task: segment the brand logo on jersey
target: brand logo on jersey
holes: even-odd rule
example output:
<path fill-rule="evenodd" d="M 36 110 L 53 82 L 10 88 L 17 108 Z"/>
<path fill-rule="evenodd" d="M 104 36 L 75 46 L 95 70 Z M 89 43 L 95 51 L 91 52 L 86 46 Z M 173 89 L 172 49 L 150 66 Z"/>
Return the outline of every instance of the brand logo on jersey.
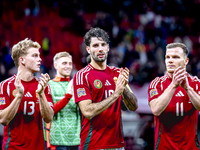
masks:
<path fill-rule="evenodd" d="M 98 89 L 100 89 L 102 86 L 102 82 L 99 80 L 95 80 L 94 82 L 94 86 Z"/>
<path fill-rule="evenodd" d="M 5 103 L 5 98 L 4 97 L 0 97 L 0 105 L 4 105 Z"/>
<path fill-rule="evenodd" d="M 179 97 L 183 97 L 185 95 L 181 92 L 183 91 L 180 91 L 174 96 Z"/>
<path fill-rule="evenodd" d="M 107 80 L 106 79 L 105 86 L 110 86 L 111 85 L 109 81 Z"/>
<path fill-rule="evenodd" d="M 86 94 L 86 92 L 84 88 L 80 88 L 78 89 L 77 90 L 77 94 L 78 98 L 82 96 L 85 96 Z"/>
<path fill-rule="evenodd" d="M 14 91 L 13 89 L 13 93 L 12 91 L 14 97 L 16 97 L 17 92 L 16 88 Z"/>
<path fill-rule="evenodd" d="M 34 97 L 29 93 L 31 92 L 27 92 L 25 95 L 25 97 Z"/>
<path fill-rule="evenodd" d="M 157 89 L 152 89 L 150 92 L 150 96 L 151 98 L 156 95 L 158 94 Z"/>

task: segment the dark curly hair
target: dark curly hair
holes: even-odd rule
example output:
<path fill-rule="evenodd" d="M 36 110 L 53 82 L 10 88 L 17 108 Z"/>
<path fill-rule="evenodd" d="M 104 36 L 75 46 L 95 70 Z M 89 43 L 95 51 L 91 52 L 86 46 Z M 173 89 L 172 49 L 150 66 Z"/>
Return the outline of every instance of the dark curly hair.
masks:
<path fill-rule="evenodd" d="M 109 40 L 109 36 L 108 35 L 104 30 L 97 27 L 98 28 L 92 28 L 85 34 L 84 39 L 84 44 L 85 42 L 86 46 L 90 46 L 91 40 L 92 37 L 96 37 L 100 40 L 104 39 L 102 40 L 105 41 L 107 43 L 111 42 Z"/>

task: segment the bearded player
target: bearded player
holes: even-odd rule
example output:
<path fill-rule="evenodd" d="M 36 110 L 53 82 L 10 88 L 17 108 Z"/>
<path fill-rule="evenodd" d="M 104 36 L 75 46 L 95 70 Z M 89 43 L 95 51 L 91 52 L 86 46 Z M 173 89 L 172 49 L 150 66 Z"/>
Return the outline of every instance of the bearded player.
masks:
<path fill-rule="evenodd" d="M 81 135 L 80 133 L 81 141 L 80 150 L 104 149 L 108 149 L 123 150 L 125 145 L 122 132 L 121 111 L 121 102 L 122 96 L 125 103 L 129 110 L 134 111 L 137 109 L 137 99 L 130 89 L 130 92 L 126 86 L 128 83 L 129 71 L 127 68 L 123 69 L 124 68 L 119 69 L 114 67 L 107 66 L 107 59 L 109 48 L 109 38 L 106 32 L 99 28 L 93 28 L 87 32 L 84 37 L 84 43 L 86 44 L 86 48 L 87 52 L 91 55 L 91 62 L 84 68 L 76 73 L 73 80 L 75 101 L 78 105 L 82 113 L 81 130 Z"/>

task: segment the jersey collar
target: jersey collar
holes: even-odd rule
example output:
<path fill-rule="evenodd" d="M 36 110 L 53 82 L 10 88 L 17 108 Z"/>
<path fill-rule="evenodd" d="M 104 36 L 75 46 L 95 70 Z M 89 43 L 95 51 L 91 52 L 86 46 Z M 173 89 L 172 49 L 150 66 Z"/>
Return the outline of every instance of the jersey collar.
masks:
<path fill-rule="evenodd" d="M 52 80 L 56 82 L 64 81 L 68 81 L 69 82 L 70 81 L 70 77 L 64 78 L 59 77 L 56 75 L 54 79 Z"/>

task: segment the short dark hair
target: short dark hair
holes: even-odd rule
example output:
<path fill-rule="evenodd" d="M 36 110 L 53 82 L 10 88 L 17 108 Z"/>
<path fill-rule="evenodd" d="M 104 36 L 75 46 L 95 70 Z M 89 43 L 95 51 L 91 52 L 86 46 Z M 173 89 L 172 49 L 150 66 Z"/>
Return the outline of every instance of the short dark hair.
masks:
<path fill-rule="evenodd" d="M 92 36 L 93 37 L 97 37 L 98 39 L 103 38 L 101 39 L 107 43 L 111 42 L 109 40 L 109 36 L 108 35 L 104 30 L 97 27 L 98 28 L 92 28 L 85 34 L 84 39 L 84 44 L 85 42 L 86 46 L 90 46 Z"/>
<path fill-rule="evenodd" d="M 185 44 L 181 43 L 171 43 L 167 45 L 166 48 L 167 49 L 179 47 L 183 49 L 183 51 L 187 58 L 189 51 Z"/>

